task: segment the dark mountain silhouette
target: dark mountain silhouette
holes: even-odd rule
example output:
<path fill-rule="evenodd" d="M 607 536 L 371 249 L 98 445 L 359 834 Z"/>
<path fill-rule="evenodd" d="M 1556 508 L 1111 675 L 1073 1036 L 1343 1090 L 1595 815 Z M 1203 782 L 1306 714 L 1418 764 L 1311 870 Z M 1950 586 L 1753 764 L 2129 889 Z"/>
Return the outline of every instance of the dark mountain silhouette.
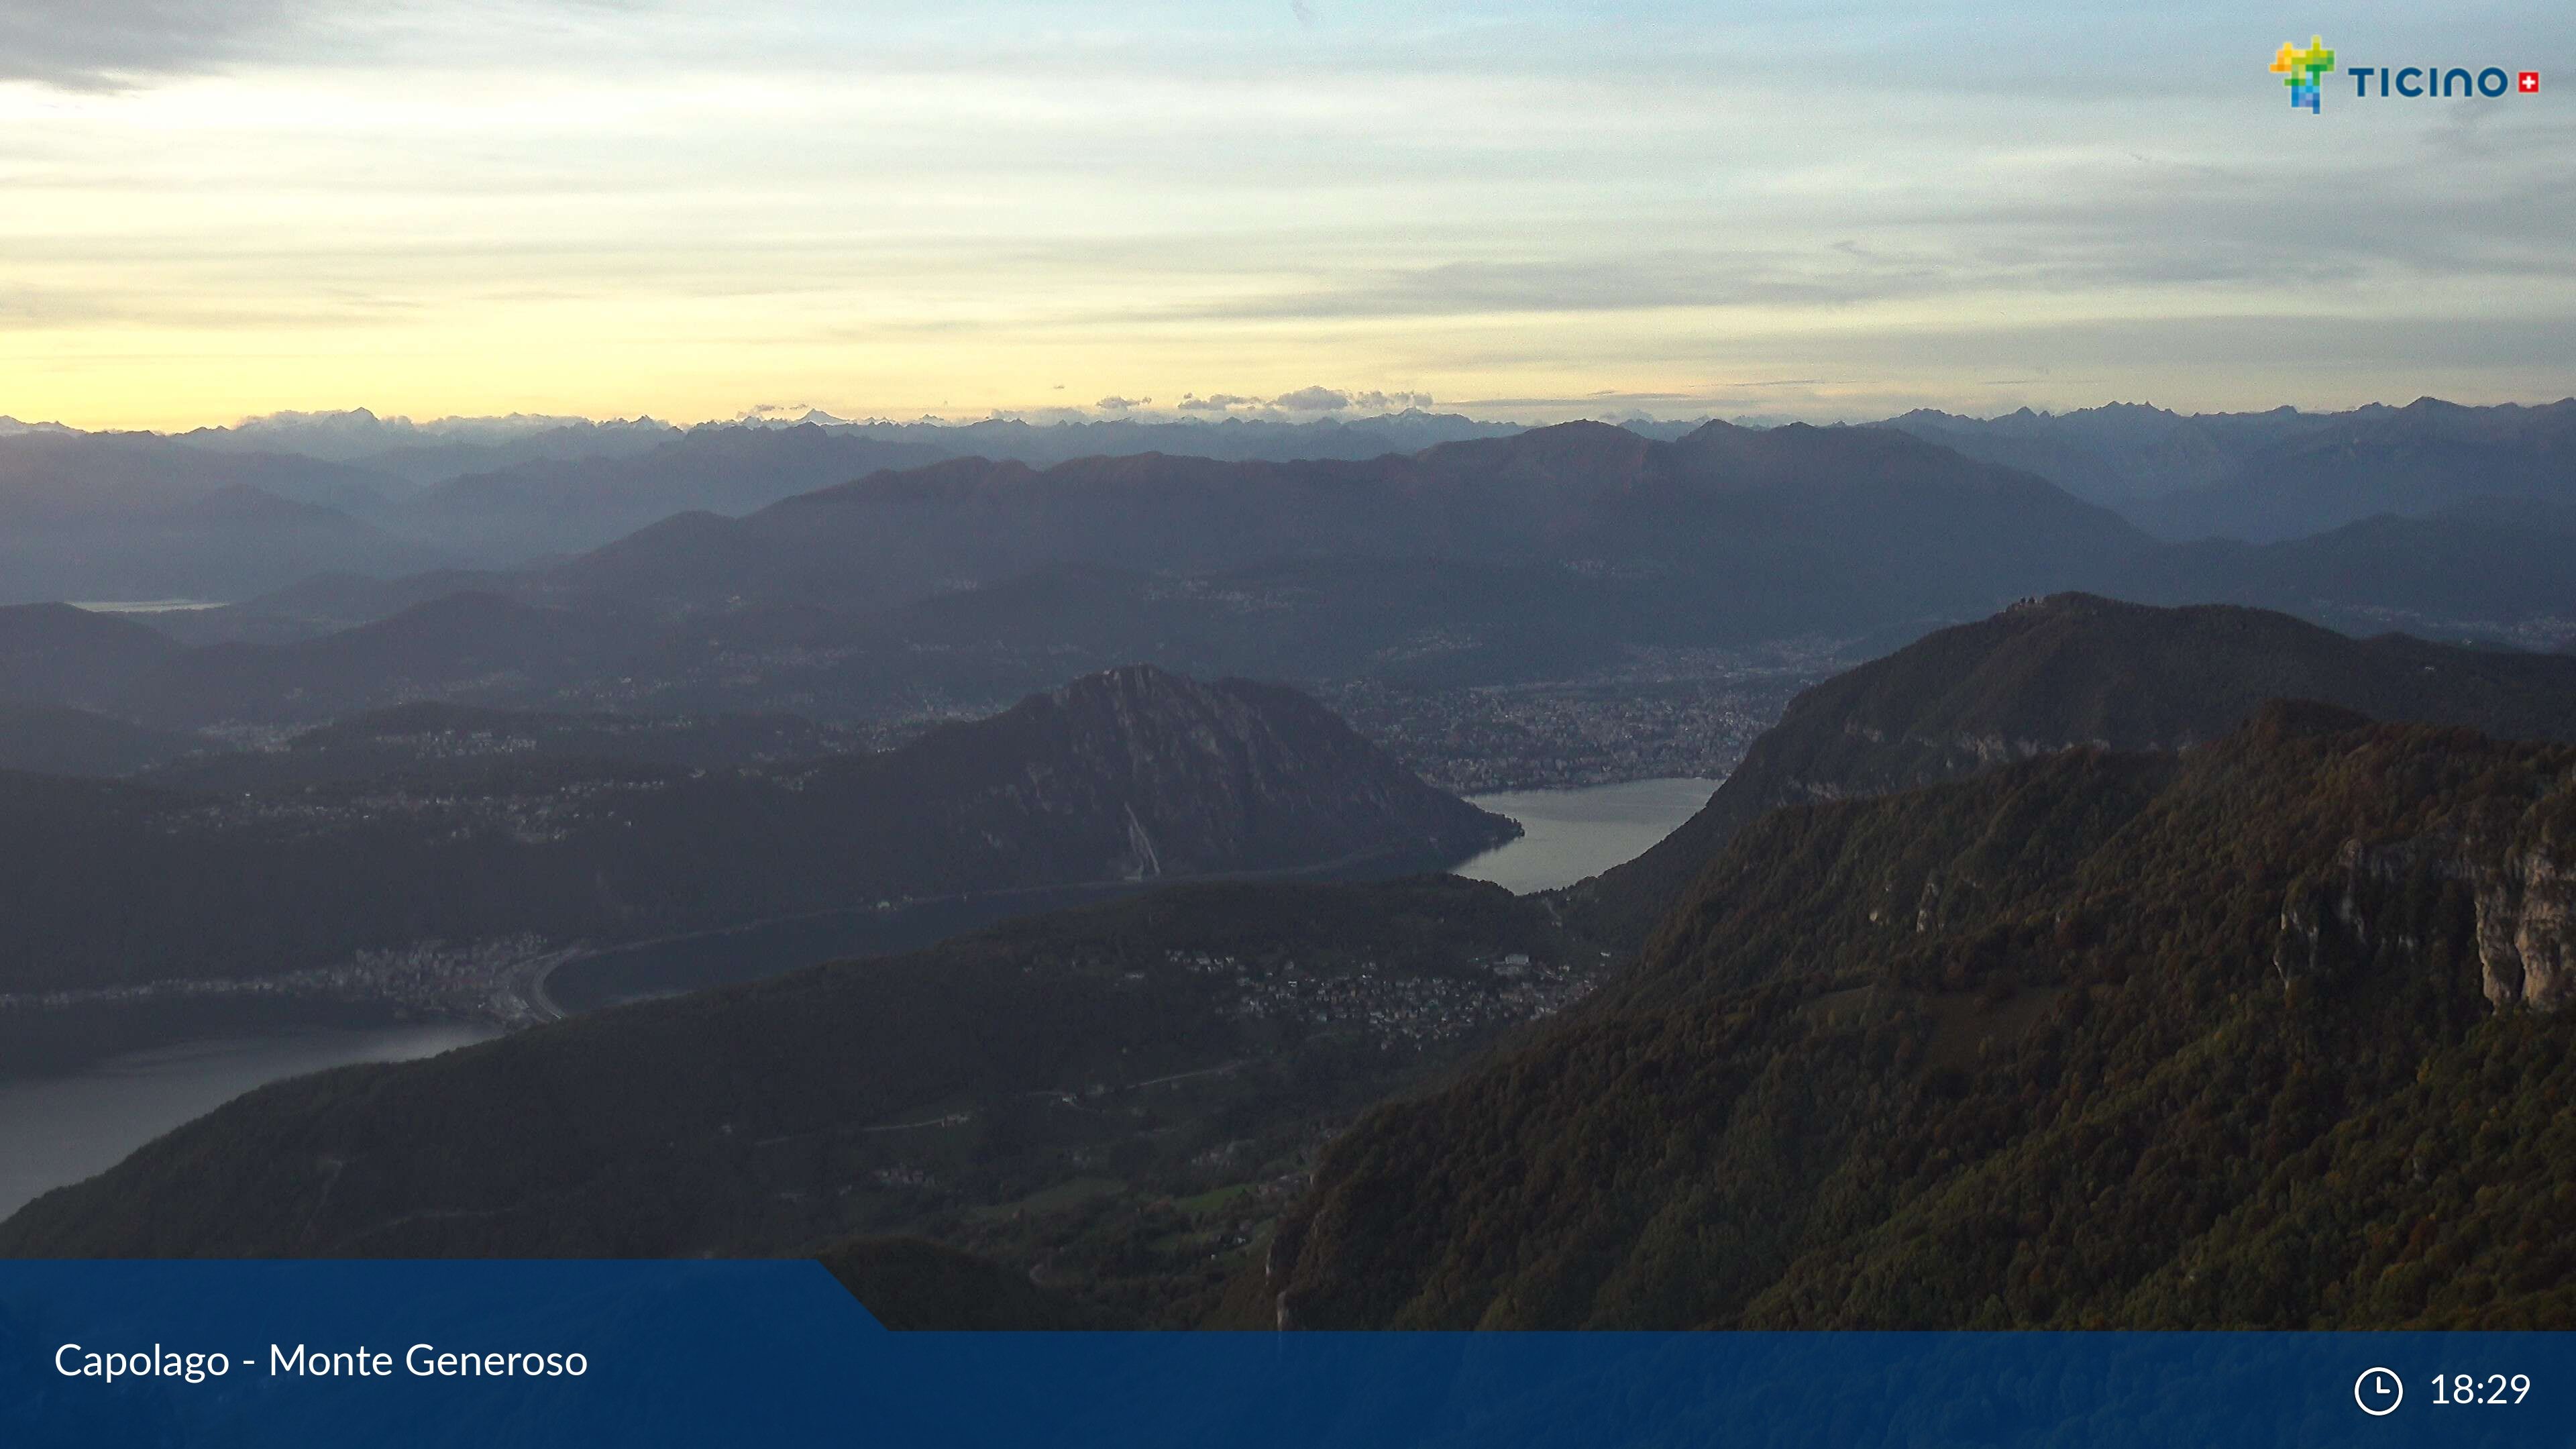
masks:
<path fill-rule="evenodd" d="M 2288 697 L 2325 701 L 2385 721 L 2466 725 L 2503 738 L 2576 739 L 2576 667 L 2567 658 L 2447 647 L 2395 634 L 2359 641 L 2274 612 L 2221 606 L 2162 609 L 2068 594 L 2017 606 L 1980 623 L 1947 629 L 1800 694 L 1700 812 L 1647 854 L 1572 889 L 1571 902 L 1599 932 L 1614 939 L 1639 940 L 1738 832 L 1782 806 L 1886 793 L 1954 779 L 2069 747 L 2173 751 L 2206 743 L 2238 727 L 2267 700 Z"/>
<path fill-rule="evenodd" d="M 844 720 L 950 702 L 988 709 L 1077 669 L 1139 659 L 1190 672 L 1447 687 L 1574 677 L 1614 665 L 1635 648 L 1732 646 L 1788 638 L 1890 636 L 1989 612 L 2012 597 L 2078 587 L 2159 603 L 2230 602 L 2280 608 L 2339 628 L 2558 646 L 2576 609 L 2576 577 L 2560 566 L 2571 515 L 2530 499 L 2464 504 L 2432 518 L 2374 518 L 2293 543 L 2164 545 L 2041 481 L 1887 429 L 1703 426 L 1670 443 L 1599 424 L 1572 424 L 1357 461 L 1234 462 L 1156 455 L 1076 460 L 1043 470 L 970 458 L 870 476 L 780 501 L 740 518 L 683 512 L 561 564 L 515 572 L 446 572 L 385 581 L 340 575 L 162 625 L 177 638 L 271 646 L 179 660 L 123 697 L 30 695 L 163 727 L 314 722 L 342 712 L 425 698 L 500 707 L 694 714 L 783 711 Z M 839 457 L 865 434 L 813 427 L 703 429 L 653 454 L 705 464 L 743 455 Z M 457 590 L 488 594 L 528 612 L 439 602 Z M 627 463 L 586 460 L 602 487 Z M 411 638 L 427 626 L 445 655 Z"/>
<path fill-rule="evenodd" d="M 236 599 L 294 582 L 301 572 L 344 570 L 379 576 L 418 570 L 441 558 L 488 566 L 514 565 L 594 548 L 671 515 L 696 510 L 736 516 L 781 499 L 883 470 L 968 455 L 1054 464 L 1077 458 L 1158 450 L 1227 459 L 1366 458 L 1515 429 L 1422 413 L 1297 423 L 1259 418 L 1192 423 L 1113 421 L 1035 425 L 998 419 L 968 425 L 851 423 L 817 414 L 800 423 L 745 422 L 681 429 L 648 419 L 602 423 L 560 418 L 443 419 L 424 424 L 357 411 L 280 415 L 171 437 L 19 428 L 0 443 L 0 520 L 50 506 L 85 572 L 20 570 L 17 597 L 196 596 Z M 108 519 L 166 516 L 192 498 L 231 485 L 348 514 L 333 535 L 314 517 L 271 516 L 265 534 L 237 516 L 233 531 L 121 553 Z"/>
<path fill-rule="evenodd" d="M 1599 424 L 1574 424 L 1356 462 L 1238 463 L 1160 456 L 1084 459 L 1039 473 L 1018 464 L 963 459 L 805 493 L 737 519 L 683 512 L 560 566 L 515 574 L 443 573 L 387 582 L 336 576 L 166 626 L 177 638 L 234 644 L 177 657 L 122 696 L 37 696 L 164 726 L 308 722 L 412 699 L 577 711 L 608 707 L 663 714 L 785 710 L 846 719 L 923 698 L 999 703 L 1076 668 L 1139 659 L 1190 672 L 1451 686 L 1570 676 L 1616 662 L 1627 646 L 1704 646 L 1880 629 L 1907 620 L 1984 612 L 2014 596 L 2131 566 L 2152 541 L 2043 483 L 1881 430 L 1705 426 L 1670 444 Z M 811 428 L 761 434 L 786 448 L 839 437 Z"/>
<path fill-rule="evenodd" d="M 1786 428 L 1758 432 L 1712 423 L 1671 444 L 1602 424 L 1576 423 L 1360 462 L 1234 463 L 1157 455 L 1079 460 L 1038 473 L 1020 464 L 965 460 L 871 478 L 791 499 L 740 520 L 676 518 L 555 571 L 554 583 L 632 602 L 700 606 L 753 598 L 875 609 L 1067 563 L 1182 576 L 1320 560 L 1435 560 L 1589 570 L 1601 592 L 1642 596 L 1650 579 L 1658 617 L 1725 621 L 1738 632 L 1800 619 L 1810 628 L 1995 599 L 1994 590 L 2099 573 L 2150 545 L 2131 528 L 2043 483 L 1881 430 Z"/>
<path fill-rule="evenodd" d="M 1427 786 L 1302 694 L 1237 680 L 1205 685 L 1141 666 L 1087 678 L 987 719 L 942 727 L 895 751 L 726 770 L 606 758 L 496 748 L 479 775 L 443 767 L 354 780 L 326 768 L 305 784 L 291 762 L 242 770 L 279 783 L 236 795 L 220 761 L 185 773 L 226 793 L 0 773 L 0 909 L 13 924 L 0 961 L 0 991 L 92 987 L 162 978 L 248 978 L 337 965 L 361 951 L 532 934 L 554 940 L 629 940 L 792 914 L 985 892 L 1321 867 L 1422 869 L 1462 859 L 1516 834 L 1518 827 Z M 380 722 L 325 734 L 350 750 Z"/>
<path fill-rule="evenodd" d="M 2576 836 L 2576 748 L 2496 743 L 2459 728 L 2377 726 L 2323 706 L 2289 706 L 2182 758 L 2073 751 L 1924 791 L 1777 811 L 1736 836 L 1672 915 L 1644 963 L 1542 1034 L 1435 1094 L 1377 1109 L 1327 1150 L 1310 1197 L 1284 1221 L 1258 1279 L 1261 1321 L 1320 1327 L 2291 1328 L 2560 1327 L 2576 1320 L 2566 1222 L 2576 1180 L 2560 1114 L 2576 1072 L 2567 855 Z"/>

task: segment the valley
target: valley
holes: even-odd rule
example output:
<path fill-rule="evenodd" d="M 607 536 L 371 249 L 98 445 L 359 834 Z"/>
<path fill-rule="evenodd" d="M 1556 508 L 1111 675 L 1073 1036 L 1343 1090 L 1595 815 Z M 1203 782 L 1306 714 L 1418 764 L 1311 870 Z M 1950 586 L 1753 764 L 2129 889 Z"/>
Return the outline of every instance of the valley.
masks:
<path fill-rule="evenodd" d="M 103 0 L 0 8 L 0 1449 L 828 1444 L 1406 1449 L 2018 1449 L 2576 1442 L 2576 703 L 2576 282 L 2566 66 L 2576 11 L 2526 0 L 2287 17 L 2154 6 L 1138 5 Z"/>
<path fill-rule="evenodd" d="M 2171 1263 L 2218 1250 L 2256 1188 L 2231 1177 L 2179 1236 L 2144 1233 L 2130 1258 L 2033 1270 L 1946 1248 L 1938 1304 L 1881 1286 L 1920 1267 L 1887 1236 L 1985 1231 L 2071 1253 L 2044 1143 L 2212 1072 L 2205 1035 L 2264 1037 L 2275 991 L 2331 1038 L 2383 1042 L 2284 1113 L 2279 1084 L 2325 1059 L 2256 1052 L 2232 1080 L 2275 1103 L 2262 1160 L 2290 1193 L 2406 1069 L 2455 1084 L 2558 994 L 2554 966 L 2506 967 L 2484 919 L 2516 900 L 2515 960 L 2556 961 L 2554 741 L 2576 740 L 2576 659 L 2542 650 L 2575 612 L 2545 498 L 2451 504 L 2280 537 L 2162 539 L 2124 517 L 2142 483 L 2082 475 L 2109 508 L 2026 472 L 2128 415 L 2010 429 L 1562 425 L 1438 439 L 1409 454 L 931 456 L 941 436 L 813 425 L 539 444 L 488 476 L 340 499 L 382 528 L 443 517 L 434 567 L 312 576 L 214 608 L 120 615 L 39 603 L 0 611 L 1 1075 L 23 1102 L 95 1104 L 81 1152 L 32 1155 L 0 1252 L 68 1255 L 823 1256 L 854 1274 L 1000 1275 L 993 1313 L 1158 1326 L 1627 1326 L 2465 1321 L 2475 1304 L 2308 1286 L 2286 1300 L 2178 1293 Z M 2378 986 L 2387 953 L 2347 859 L 2394 899 L 2427 977 Z M 2170 950 L 2140 881 L 2237 934 Z M 576 512 L 546 554 L 502 559 L 473 538 L 539 537 L 510 507 Z M 2005 1231 L 1935 1209 L 1986 1190 L 2040 1194 Z M 2231 831 L 2260 844 L 2224 881 L 2181 867 Z M 2230 459 L 2300 446 L 2280 420 L 2209 444 Z M 2218 823 L 2241 795 L 2314 832 Z M 2500 416 L 2477 423 L 2517 448 L 2555 424 Z M 135 443 L 126 464 L 168 489 L 173 455 Z M 2311 420 L 2318 432 L 2431 426 L 2409 417 Z M 2177 441 L 2173 477 L 2234 477 Z M 2465 642 L 2335 632 L 2392 620 Z M 2242 1155 L 2253 1126 L 2211 1104 L 2220 1137 Z M 2500 1287 L 2494 1315 L 2553 1311 Z M 628 515 L 578 500 L 629 485 Z"/>

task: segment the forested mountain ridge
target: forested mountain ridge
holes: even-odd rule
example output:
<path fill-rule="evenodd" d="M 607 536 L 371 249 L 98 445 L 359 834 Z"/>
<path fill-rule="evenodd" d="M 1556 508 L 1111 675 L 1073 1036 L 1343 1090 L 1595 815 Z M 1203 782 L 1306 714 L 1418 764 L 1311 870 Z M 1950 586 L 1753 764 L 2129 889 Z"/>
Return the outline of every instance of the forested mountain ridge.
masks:
<path fill-rule="evenodd" d="M 1235 462 L 1157 455 L 1078 459 L 1043 470 L 970 458 L 873 476 L 787 500 L 736 521 L 695 514 L 659 524 L 552 572 L 555 586 L 627 601 L 701 605 L 732 599 L 878 608 L 1065 563 L 1196 576 L 1292 560 L 1353 559 L 1651 567 L 1666 608 L 1708 596 L 1824 629 L 1842 617 L 1877 619 L 2095 576 L 2153 546 L 2144 534 L 2044 482 L 1885 430 L 1792 427 L 1756 432 L 1713 422 L 1669 444 L 1601 423 L 1574 423 L 1360 461 Z"/>
<path fill-rule="evenodd" d="M 583 554 L 504 571 L 443 570 L 394 580 L 317 579 L 229 608 L 165 619 L 171 636 L 205 643 L 143 667 L 77 660 L 23 684 L 0 666 L 0 696 L 93 710 L 157 728 L 277 728 L 418 699 L 507 708 L 675 714 L 789 712 L 836 723 L 995 707 L 1074 672 L 1142 659 L 1180 672 L 1435 689 L 1603 678 L 1641 669 L 1708 668 L 1703 653 L 1786 643 L 1814 650 L 1988 614 L 2013 598 L 2079 588 L 2160 603 L 2227 602 L 2288 609 L 2338 628 L 2558 647 L 2576 610 L 2576 579 L 2563 566 L 2576 520 L 2544 502 L 2469 503 L 2423 518 L 2374 517 L 2296 541 L 2165 543 L 2044 480 L 1889 428 L 1702 426 L 1668 442 L 1599 423 L 1572 423 L 1361 459 L 1232 460 L 1147 454 L 1030 465 L 968 458 L 876 471 L 730 517 L 702 509 L 674 513 Z M 888 454 L 841 434 L 795 429 L 693 434 L 641 456 L 542 463 L 576 493 L 618 492 L 627 522 L 688 499 L 739 509 L 788 485 L 760 471 L 773 465 L 809 482 Z M 714 481 L 680 486 L 617 481 L 638 469 Z M 507 480 L 470 479 L 413 501 L 501 488 Z"/>
<path fill-rule="evenodd" d="M 1294 1190 L 1315 1145 L 1375 1099 L 1409 1088 L 1516 1025 L 1558 1008 L 1597 978 L 1598 957 L 1556 927 L 1540 904 L 1445 875 L 1373 884 L 1246 882 L 1182 885 L 1107 905 L 1026 919 L 905 956 L 811 968 L 761 982 L 600 1011 L 422 1062 L 354 1068 L 267 1086 L 153 1143 L 101 1178 L 48 1195 L 0 1226 L 0 1253 L 48 1255 L 593 1256 L 809 1253 L 850 1235 L 924 1235 L 1030 1270 L 1134 1318 L 1184 1326 L 1209 1309 L 1251 1240 Z M 894 1251 L 892 1267 L 905 1282 L 975 1274 L 941 1254 Z M 856 1244 L 826 1257 L 863 1289 L 890 1254 Z M 995 1312 L 1024 1316 L 1040 1296 L 994 1292 Z M 888 1302 L 911 1321 L 938 1321 L 930 1303 Z M 1060 1326 L 1046 1313 L 981 1326 Z"/>
<path fill-rule="evenodd" d="M 2561 1011 L 2576 960 L 2576 747 L 2495 742 L 2461 729 L 2379 726 L 2320 705 L 2285 705 L 2186 757 L 2069 751 L 1922 791 L 1776 811 L 1736 837 L 1667 922 L 1641 965 L 1542 1036 L 1429 1097 L 1379 1108 L 1333 1145 L 1272 1247 L 1263 1289 L 1280 1323 L 1318 1327 L 2562 1327 L 2576 1320 L 2576 1139 L 2559 1108 L 2576 1084 L 2576 1013 Z"/>
<path fill-rule="evenodd" d="M 0 668 L 0 692 L 170 728 L 293 726 L 422 698 L 489 707 L 651 713 L 793 712 L 831 721 L 883 717 L 930 703 L 992 707 L 1079 669 L 1139 660 L 1194 674 L 1448 687 L 1573 678 L 1629 666 L 1636 651 L 1731 649 L 1770 640 L 1850 637 L 1923 619 L 1982 614 L 2008 599 L 2143 567 L 2152 539 L 2043 482 L 1886 430 L 1705 426 L 1669 443 L 1603 424 L 1570 424 L 1358 461 L 1234 462 L 1157 455 L 1077 459 L 1046 470 L 971 458 L 870 475 L 734 517 L 682 512 L 576 558 L 510 573 L 447 572 L 385 584 L 327 580 L 169 627 L 208 644 L 136 668 L 110 660 L 21 683 Z"/>
<path fill-rule="evenodd" d="M 1882 793 L 1953 779 L 2036 755 L 2084 745 L 2127 751 L 2176 751 L 2233 731 L 2266 700 L 2287 697 L 2325 701 L 2384 721 L 2459 724 L 2502 738 L 2576 740 L 2576 665 L 2563 657 L 2442 646 L 2395 634 L 2359 641 L 2275 612 L 2228 606 L 2158 609 L 2078 593 L 2025 602 L 1981 622 L 1948 629 L 1817 685 L 1798 697 L 1699 813 L 1642 857 L 1571 889 L 1568 902 L 1595 931 L 1611 939 L 1640 941 L 1735 833 L 1779 806 Z"/>
<path fill-rule="evenodd" d="M 397 777 L 412 781 L 443 777 L 468 787 L 500 766 L 522 767 L 538 762 L 620 762 L 708 769 L 780 765 L 863 751 L 865 746 L 852 730 L 827 727 L 788 714 L 667 717 L 498 710 L 423 701 L 349 715 L 289 736 L 270 749 L 216 750 L 201 738 L 188 740 L 188 750 L 172 749 L 135 778 L 167 789 L 237 793 Z"/>
<path fill-rule="evenodd" d="M 171 772 L 222 791 L 0 773 L 0 906 L 14 926 L 0 963 L 0 992 L 80 990 L 172 979 L 248 978 L 338 967 L 359 953 L 532 935 L 556 942 L 633 939 L 781 915 L 999 890 L 1324 866 L 1367 859 L 1414 870 L 1463 858 L 1517 834 L 1517 827 L 1425 784 L 1311 700 L 1283 688 L 1230 680 L 1210 685 L 1137 667 L 1089 677 L 984 720 L 944 726 L 894 751 L 731 768 L 496 750 L 485 765 L 352 778 L 346 771 L 232 770 L 208 759 Z"/>

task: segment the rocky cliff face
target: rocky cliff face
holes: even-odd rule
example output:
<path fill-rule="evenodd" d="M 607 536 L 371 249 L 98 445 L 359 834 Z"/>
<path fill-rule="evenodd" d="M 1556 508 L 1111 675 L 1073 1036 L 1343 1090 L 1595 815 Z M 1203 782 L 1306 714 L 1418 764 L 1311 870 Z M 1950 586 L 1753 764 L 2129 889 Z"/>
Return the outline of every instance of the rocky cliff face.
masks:
<path fill-rule="evenodd" d="M 2476 897 L 2477 942 L 2488 999 L 2501 1007 L 2518 1003 L 2542 1010 L 2556 1009 L 2576 996 L 2576 874 L 2563 858 L 2535 848 L 2512 854 L 2498 866 L 2481 874 Z"/>
<path fill-rule="evenodd" d="M 2178 757 L 2073 751 L 1931 789 L 1770 813 L 1735 837 L 1629 969 L 1576 1009 L 1429 1093 L 1378 1108 L 1330 1145 L 1257 1276 L 1277 1322 L 1309 1328 L 2539 1327 L 2576 1323 L 2576 1252 L 2524 1269 L 2564 1233 L 2576 1178 L 2564 1116 L 2576 1079 L 2567 871 L 2576 832 L 2576 750 L 2427 727 L 2371 726 L 2317 706 L 2267 706 L 2245 730 Z"/>
<path fill-rule="evenodd" d="M 2173 753 L 2231 732 L 2271 698 L 2319 701 L 2378 720 L 2462 724 L 2502 738 L 2576 739 L 2576 671 L 2566 659 L 2447 648 L 2397 636 L 2358 641 L 2273 612 L 2221 606 L 2163 609 L 2070 593 L 2020 604 L 1979 623 L 1945 630 L 1806 691 L 1753 747 L 1704 811 L 1645 856 L 1574 890 L 1572 903 L 1597 932 L 1638 941 L 1734 834 L 1771 809 L 1893 792 L 1963 778 L 2072 747 Z"/>
<path fill-rule="evenodd" d="M 2376 844 L 2347 840 L 2329 869 L 2294 884 L 2285 896 L 2272 964 L 2284 991 L 2296 991 L 2301 981 L 2332 976 L 2393 955 L 2402 964 L 2431 968 L 2431 947 L 2456 943 L 2474 951 L 2486 1000 L 2498 1011 L 2518 1007 L 2551 1012 L 2576 999 L 2576 876 L 2546 831 L 2526 816 L 2512 843 L 2483 845 L 2451 836 L 2429 836 Z M 2567 807 L 2564 793 L 2533 807 L 2531 817 Z"/>

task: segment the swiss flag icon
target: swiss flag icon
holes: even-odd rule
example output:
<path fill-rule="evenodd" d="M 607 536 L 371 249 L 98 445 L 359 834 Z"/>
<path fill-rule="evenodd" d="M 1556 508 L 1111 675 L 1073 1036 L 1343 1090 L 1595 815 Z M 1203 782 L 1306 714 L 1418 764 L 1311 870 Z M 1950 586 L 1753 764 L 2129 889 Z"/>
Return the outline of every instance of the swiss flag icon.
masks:
<path fill-rule="evenodd" d="M 2522 71 L 2518 77 L 2518 89 L 2521 94 L 2537 94 L 2540 88 L 2540 77 L 2538 71 Z"/>

